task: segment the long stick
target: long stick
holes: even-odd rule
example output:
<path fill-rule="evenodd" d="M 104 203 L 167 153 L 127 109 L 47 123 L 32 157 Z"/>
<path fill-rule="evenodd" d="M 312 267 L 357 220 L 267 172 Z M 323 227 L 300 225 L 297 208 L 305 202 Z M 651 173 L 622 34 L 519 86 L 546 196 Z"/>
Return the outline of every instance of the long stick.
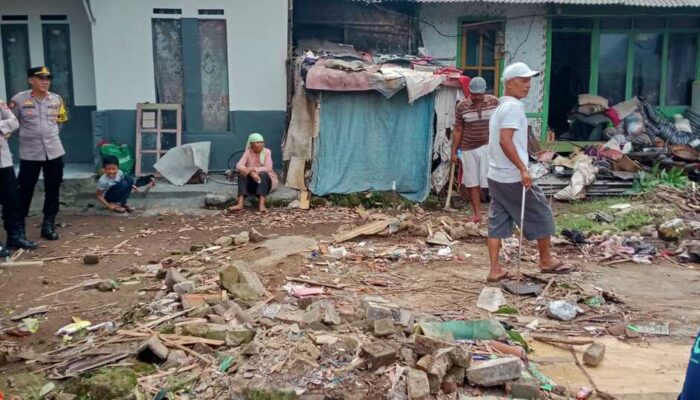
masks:
<path fill-rule="evenodd" d="M 450 172 L 448 191 L 446 202 L 444 208 L 445 211 L 450 211 L 451 209 L 451 203 L 450 205 L 453 189 L 454 177 L 455 167 L 455 163 L 451 163 Z"/>
<path fill-rule="evenodd" d="M 526 194 L 527 190 L 525 186 L 523 186 L 522 192 L 520 228 L 520 232 L 518 253 L 518 257 L 516 271 L 516 288 L 519 293 L 521 275 L 520 270 L 522 254 L 522 249 L 524 233 L 524 222 L 525 210 Z"/>

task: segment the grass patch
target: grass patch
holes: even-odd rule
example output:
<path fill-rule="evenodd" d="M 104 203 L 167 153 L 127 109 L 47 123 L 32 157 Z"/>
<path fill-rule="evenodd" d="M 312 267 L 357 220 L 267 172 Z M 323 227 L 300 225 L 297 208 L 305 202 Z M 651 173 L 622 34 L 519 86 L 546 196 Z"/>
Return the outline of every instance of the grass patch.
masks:
<path fill-rule="evenodd" d="M 658 218 L 656 218 L 645 211 L 638 210 L 616 213 L 608 207 L 616 204 L 625 203 L 632 203 L 631 198 L 624 198 L 614 197 L 591 201 L 582 201 L 573 203 L 569 205 L 564 209 L 560 210 L 556 218 L 557 229 L 560 232 L 565 229 L 582 231 L 586 233 L 599 234 L 607 230 L 622 232 L 623 231 L 634 231 L 639 229 L 646 225 L 655 224 Z M 591 219 L 591 214 L 595 214 L 598 210 L 614 215 L 615 219 L 611 224 L 604 223 Z"/>
<path fill-rule="evenodd" d="M 633 211 L 620 215 L 619 215 L 613 223 L 619 230 L 624 231 L 631 231 L 639 229 L 647 225 L 654 223 L 654 219 L 647 214 L 640 211 Z"/>
<path fill-rule="evenodd" d="M 589 201 L 578 201 L 572 202 L 566 211 L 571 213 L 580 214 L 585 214 L 594 213 L 597 211 L 603 211 L 607 212 L 614 211 L 608 208 L 616 204 L 627 203 L 631 203 L 632 199 L 623 197 L 612 197 Z"/>

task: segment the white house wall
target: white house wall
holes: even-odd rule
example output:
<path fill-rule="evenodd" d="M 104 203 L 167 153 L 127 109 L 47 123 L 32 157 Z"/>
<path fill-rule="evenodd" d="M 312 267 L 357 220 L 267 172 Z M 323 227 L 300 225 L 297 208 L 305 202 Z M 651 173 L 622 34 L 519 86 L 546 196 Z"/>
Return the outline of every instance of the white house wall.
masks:
<path fill-rule="evenodd" d="M 497 5 L 465 3 L 434 3 L 422 5 L 420 12 L 420 19 L 431 24 L 419 23 L 424 44 L 431 55 L 441 58 L 456 58 L 458 51 L 458 38 L 461 28 L 459 19 L 463 17 L 506 18 L 505 27 L 505 37 L 506 45 L 505 64 L 520 61 L 527 63 L 531 68 L 544 71 L 546 66 L 546 27 L 545 8 L 537 6 Z M 525 100 L 526 111 L 530 113 L 542 113 L 544 79 L 541 76 L 533 79 L 530 95 Z M 532 128 L 540 129 L 538 125 Z M 455 65 L 455 61 L 450 64 Z"/>
<path fill-rule="evenodd" d="M 171 16 L 178 18 L 226 18 L 227 24 L 230 111 L 247 110 L 284 110 L 286 106 L 286 73 L 285 64 L 287 48 L 287 0 L 123 0 L 90 0 L 96 21 L 93 28 L 98 110 L 123 109 L 134 109 L 137 102 L 155 102 L 155 93 L 152 34 L 152 18 L 169 18 L 169 15 L 153 15 L 153 8 L 182 8 L 182 14 Z M 224 9 L 224 16 L 198 16 L 198 9 Z"/>
<path fill-rule="evenodd" d="M 73 79 L 73 90 L 76 106 L 95 106 L 95 76 L 93 66 L 92 42 L 89 22 L 81 0 L 0 0 L 0 15 L 28 15 L 28 21 L 2 21 L 3 24 L 28 24 L 28 28 L 30 48 L 30 64 L 35 66 L 44 64 L 44 53 L 42 29 L 42 23 L 68 23 L 70 32 L 72 73 Z M 5 74 L 2 55 L 0 53 L 0 93 L 6 94 Z M 67 21 L 41 21 L 41 15 L 67 15 Z"/>

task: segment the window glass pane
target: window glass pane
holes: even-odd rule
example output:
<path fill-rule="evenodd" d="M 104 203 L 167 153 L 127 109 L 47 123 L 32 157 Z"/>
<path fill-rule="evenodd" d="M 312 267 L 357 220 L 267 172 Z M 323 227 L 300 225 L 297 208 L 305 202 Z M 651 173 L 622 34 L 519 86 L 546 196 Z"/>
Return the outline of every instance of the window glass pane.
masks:
<path fill-rule="evenodd" d="M 592 20 L 587 18 L 555 18 L 553 24 L 553 29 L 590 29 L 592 26 Z"/>
<path fill-rule="evenodd" d="M 7 94 L 6 101 L 8 101 L 15 95 L 21 91 L 29 89 L 26 77 L 27 70 L 30 66 L 29 59 L 29 42 L 27 25 L 23 24 L 1 24 L 3 60 L 5 69 L 5 79 Z"/>
<path fill-rule="evenodd" d="M 635 28 L 642 29 L 657 29 L 665 27 L 665 18 L 647 17 L 642 17 L 635 20 Z"/>
<path fill-rule="evenodd" d="M 632 20 L 631 18 L 602 18 L 600 23 L 601 29 L 624 29 L 631 28 L 631 24 Z"/>
<path fill-rule="evenodd" d="M 643 97 L 652 104 L 658 105 L 659 103 L 661 72 L 662 34 L 638 34 L 635 39 L 634 54 L 634 69 L 632 93 L 634 95 Z"/>
<path fill-rule="evenodd" d="M 696 28 L 700 27 L 700 17 L 676 17 L 672 18 L 669 18 L 669 28 Z"/>
<path fill-rule="evenodd" d="M 161 103 L 183 104 L 183 77 L 182 54 L 182 44 L 181 25 L 180 20 L 174 19 L 153 19 L 153 37 L 154 59 L 156 94 L 156 102 Z"/>
<path fill-rule="evenodd" d="M 602 33 L 600 36 L 600 44 L 599 67 L 598 90 L 598 95 L 608 98 L 612 105 L 624 100 L 625 94 L 628 42 L 629 38 L 628 34 L 610 33 Z"/>
<path fill-rule="evenodd" d="M 693 33 L 670 33 L 669 37 L 667 90 L 666 97 L 666 105 L 674 106 L 683 105 L 690 105 L 692 85 L 695 77 L 696 65 L 697 39 L 697 34 Z"/>
<path fill-rule="evenodd" d="M 494 54 L 496 32 L 491 30 L 483 30 L 481 32 L 483 40 L 483 55 L 482 66 L 495 66 L 495 61 Z"/>
<path fill-rule="evenodd" d="M 228 131 L 229 104 L 227 46 L 226 20 L 199 20 L 199 26 L 201 65 L 202 93 L 202 122 L 204 131 Z"/>
<path fill-rule="evenodd" d="M 479 70 L 477 69 L 466 69 L 463 74 L 470 77 L 471 78 L 478 76 L 479 76 Z"/>
<path fill-rule="evenodd" d="M 486 93 L 489 94 L 494 94 L 495 76 L 495 71 L 493 70 L 483 70 L 482 72 L 482 76 L 486 82 L 487 84 L 487 89 Z"/>
<path fill-rule="evenodd" d="M 467 34 L 467 55 L 466 59 L 467 65 L 474 66 L 478 65 L 479 55 L 479 36 L 477 31 L 473 30 L 469 30 Z"/>

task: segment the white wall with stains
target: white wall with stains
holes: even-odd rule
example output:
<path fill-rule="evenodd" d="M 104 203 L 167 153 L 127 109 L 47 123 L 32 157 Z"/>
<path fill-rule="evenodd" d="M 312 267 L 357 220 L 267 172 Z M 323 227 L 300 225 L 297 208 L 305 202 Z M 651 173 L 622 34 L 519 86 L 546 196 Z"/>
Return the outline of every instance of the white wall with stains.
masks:
<path fill-rule="evenodd" d="M 490 19 L 499 18 L 505 20 L 505 52 L 504 59 L 505 65 L 518 61 L 526 62 L 532 69 L 544 71 L 546 66 L 546 10 L 543 6 L 461 3 L 427 3 L 422 5 L 419 14 L 420 20 L 425 22 L 419 22 L 423 43 L 432 56 L 442 58 L 454 58 L 450 65 L 455 65 L 458 52 L 459 41 L 458 36 L 461 32 L 460 23 L 460 18 L 465 17 Z M 544 79 L 542 75 L 533 79 L 530 95 L 524 101 L 527 113 L 542 113 Z M 539 131 L 539 122 L 532 125 L 537 135 Z"/>

